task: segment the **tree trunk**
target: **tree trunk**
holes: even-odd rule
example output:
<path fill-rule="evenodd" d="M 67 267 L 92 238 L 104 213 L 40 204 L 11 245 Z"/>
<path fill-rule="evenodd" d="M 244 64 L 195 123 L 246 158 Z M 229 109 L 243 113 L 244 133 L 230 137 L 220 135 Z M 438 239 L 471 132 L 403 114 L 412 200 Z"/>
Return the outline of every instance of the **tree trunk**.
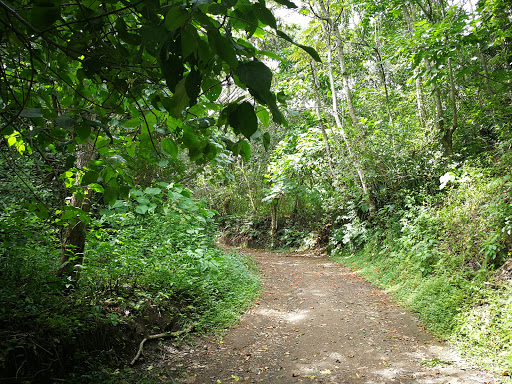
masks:
<path fill-rule="evenodd" d="M 322 101 L 320 95 L 320 89 L 317 77 L 315 65 L 311 59 L 310 61 L 310 65 L 314 88 L 316 99 L 316 104 L 315 109 L 319 126 L 320 127 L 325 144 L 327 157 L 328 157 L 329 170 L 332 177 L 334 177 L 334 171 L 332 155 L 332 151 L 329 142 L 329 138 L 327 134 L 323 120 L 321 115 L 320 108 L 322 105 Z"/>
<path fill-rule="evenodd" d="M 346 69 L 345 58 L 343 47 L 343 42 L 337 26 L 330 17 L 322 0 L 316 0 L 316 4 L 321 16 L 323 30 L 328 41 L 327 44 L 328 55 L 329 75 L 332 96 L 333 112 L 336 124 L 346 144 L 348 152 L 356 170 L 363 193 L 368 204 L 370 216 L 376 211 L 376 206 L 370 189 L 366 181 L 365 173 L 358 160 L 354 155 L 350 143 L 341 123 L 337 109 L 337 105 L 336 88 L 334 82 L 332 66 L 332 59 L 331 32 L 334 33 L 337 45 L 337 53 L 343 80 L 344 89 L 347 105 L 353 126 L 356 132 L 360 131 L 357 117 L 353 103 L 349 83 L 349 77 Z M 360 146 L 364 148 L 364 133 L 361 132 Z"/>
<path fill-rule="evenodd" d="M 274 198 L 271 203 L 271 246 L 274 247 L 276 243 L 276 238 L 278 227 L 278 216 L 279 198 Z"/>
<path fill-rule="evenodd" d="M 245 161 L 241 160 L 241 165 L 240 163 L 239 168 L 246 183 L 247 189 L 247 195 L 251 204 L 253 214 L 257 212 L 257 208 L 251 191 L 252 190 L 251 185 L 244 169 L 244 162 Z"/>
<path fill-rule="evenodd" d="M 458 113 L 456 101 L 456 94 L 454 80 L 453 70 L 451 58 L 448 58 L 449 81 L 450 83 L 450 98 L 452 107 L 452 111 L 453 117 L 451 126 L 442 133 L 441 142 L 444 148 L 444 156 L 451 156 L 453 153 L 453 134 L 458 127 Z"/>
<path fill-rule="evenodd" d="M 458 113 L 456 96 L 455 83 L 452 61 L 451 57 L 448 57 L 447 61 L 448 67 L 449 81 L 450 97 L 452 112 L 452 122 L 451 126 L 447 128 L 442 132 L 441 142 L 444 148 L 444 156 L 448 157 L 453 154 L 453 134 L 458 127 Z M 442 10 L 442 14 L 445 19 L 446 17 L 444 6 L 444 1 L 441 1 Z M 448 47 L 450 42 L 448 34 L 445 34 L 445 43 Z"/>
<path fill-rule="evenodd" d="M 418 66 L 414 70 L 415 78 L 416 98 L 416 102 L 418 114 L 418 118 L 421 126 L 426 127 L 426 121 L 424 109 L 423 95 L 421 83 L 421 77 L 419 74 L 420 70 Z M 415 16 L 413 5 L 411 5 L 411 10 L 409 10 L 406 4 L 402 9 L 404 17 L 406 21 L 408 27 L 409 37 L 412 39 L 414 31 L 413 23 Z"/>
<path fill-rule="evenodd" d="M 73 284 L 77 281 L 79 274 L 77 266 L 82 265 L 86 239 L 86 223 L 77 216 L 74 220 L 69 220 L 65 228 L 64 235 L 62 241 L 60 267 L 56 274 L 59 276 L 67 276 L 68 280 Z M 90 212 L 92 191 L 87 187 L 80 193 L 74 193 L 71 198 L 69 204 L 72 208 L 77 208 L 86 213 Z M 95 156 L 95 148 L 91 141 L 86 144 L 82 144 L 78 150 L 76 167 L 80 170 L 84 169 Z M 76 187 L 80 186 L 80 178 L 77 178 Z"/>

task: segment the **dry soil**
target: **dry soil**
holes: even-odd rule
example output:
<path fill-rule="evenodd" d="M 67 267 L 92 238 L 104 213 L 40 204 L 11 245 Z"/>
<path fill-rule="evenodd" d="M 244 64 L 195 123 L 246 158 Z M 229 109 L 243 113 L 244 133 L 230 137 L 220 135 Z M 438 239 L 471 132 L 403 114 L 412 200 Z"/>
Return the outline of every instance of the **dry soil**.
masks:
<path fill-rule="evenodd" d="M 497 378 L 488 373 L 472 368 L 448 345 L 439 341 L 423 329 L 412 314 L 392 301 L 388 295 L 363 279 L 357 273 L 320 255 L 309 252 L 281 254 L 260 250 L 244 250 L 254 256 L 261 268 L 263 287 L 261 298 L 243 316 L 239 324 L 222 335 L 200 340 L 194 347 L 178 348 L 167 345 L 159 363 L 168 366 L 170 370 L 182 373 L 178 382 L 192 383 L 372 383 L 498 383 Z"/>

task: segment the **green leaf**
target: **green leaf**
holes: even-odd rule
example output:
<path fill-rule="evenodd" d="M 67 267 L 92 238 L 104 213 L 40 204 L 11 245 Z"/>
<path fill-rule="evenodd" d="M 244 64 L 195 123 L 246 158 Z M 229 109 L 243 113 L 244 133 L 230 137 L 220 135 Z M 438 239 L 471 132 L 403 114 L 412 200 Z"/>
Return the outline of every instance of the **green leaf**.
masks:
<path fill-rule="evenodd" d="M 118 195 L 118 189 L 114 187 L 110 186 L 107 186 L 104 191 L 103 196 L 103 201 L 107 204 L 111 205 L 115 203 L 117 199 Z"/>
<path fill-rule="evenodd" d="M 81 181 L 81 185 L 85 186 L 97 182 L 99 175 L 97 172 L 93 171 L 87 171 L 83 176 Z"/>
<path fill-rule="evenodd" d="M 264 1 L 260 1 L 259 3 L 254 4 L 254 12 L 256 16 L 262 23 L 271 27 L 274 29 L 277 29 L 277 26 L 275 18 L 271 11 L 266 7 Z"/>
<path fill-rule="evenodd" d="M 69 116 L 63 115 L 61 116 L 60 116 L 55 119 L 55 123 L 61 127 L 65 129 L 68 129 L 74 126 L 75 122 L 75 120 Z"/>
<path fill-rule="evenodd" d="M 104 193 L 104 189 L 101 185 L 96 183 L 92 183 L 91 185 L 90 183 L 88 187 L 93 191 L 99 193 Z"/>
<path fill-rule="evenodd" d="M 257 118 L 252 105 L 248 102 L 243 102 L 234 109 L 229 115 L 228 120 L 229 124 L 233 127 L 234 132 L 237 134 L 242 133 L 246 138 L 250 139 L 252 135 L 256 132 L 258 127 L 258 123 Z"/>
<path fill-rule="evenodd" d="M 283 32 L 278 30 L 277 33 L 278 36 L 293 44 L 298 47 L 299 47 L 305 51 L 312 56 L 315 61 L 320 62 L 321 62 L 321 59 L 319 55 L 316 51 L 316 50 L 311 47 L 296 43 L 293 39 Z"/>
<path fill-rule="evenodd" d="M 150 200 L 147 198 L 143 196 L 141 196 L 137 198 L 137 202 L 142 205 L 148 205 L 150 204 Z"/>
<path fill-rule="evenodd" d="M 138 205 L 135 209 L 136 213 L 144 215 L 145 214 L 146 214 L 149 208 L 148 205 Z"/>
<path fill-rule="evenodd" d="M 292 2 L 288 0 L 274 0 L 279 4 L 284 5 L 289 8 L 298 8 L 297 5 Z"/>
<path fill-rule="evenodd" d="M 197 57 L 197 50 L 199 46 L 199 40 L 200 38 L 197 32 L 197 29 L 188 24 L 182 28 L 181 33 L 181 40 L 182 54 L 185 59 L 193 53 L 196 54 L 193 56 Z"/>
<path fill-rule="evenodd" d="M 36 2 L 36 5 L 33 6 L 31 10 L 30 17 L 31 25 L 36 28 L 40 30 L 46 29 L 50 27 L 61 17 L 60 2 L 54 1 L 47 1 L 43 2 Z"/>
<path fill-rule="evenodd" d="M 232 43 L 228 37 L 221 35 L 217 29 L 210 29 L 208 32 L 208 39 L 210 46 L 218 56 L 226 62 L 231 68 L 236 68 L 238 64 L 238 60 L 236 56 L 235 50 Z"/>
<path fill-rule="evenodd" d="M 216 15 L 222 15 L 227 13 L 227 8 L 225 5 L 216 3 L 215 3 L 208 5 L 208 13 Z"/>
<path fill-rule="evenodd" d="M 75 131 L 77 135 L 80 139 L 85 140 L 90 136 L 92 130 L 90 126 L 86 124 L 78 124 L 75 129 Z"/>
<path fill-rule="evenodd" d="M 260 55 L 264 55 L 273 59 L 283 62 L 287 61 L 285 60 L 277 54 L 273 52 L 264 50 L 259 50 L 258 52 Z"/>
<path fill-rule="evenodd" d="M 256 108 L 256 113 L 259 120 L 264 126 L 268 128 L 269 127 L 269 123 L 270 117 L 269 112 L 264 107 L 260 106 Z"/>
<path fill-rule="evenodd" d="M 186 148 L 191 149 L 195 148 L 199 146 L 199 141 L 198 139 L 192 130 L 187 126 L 183 127 L 183 132 L 182 141 Z"/>
<path fill-rule="evenodd" d="M 174 93 L 177 85 L 182 79 L 185 68 L 184 69 L 183 61 L 177 56 L 169 52 L 168 57 L 165 53 L 163 48 L 162 50 L 161 55 L 161 61 L 160 66 L 168 87 L 170 91 Z"/>
<path fill-rule="evenodd" d="M 201 88 L 201 72 L 193 69 L 185 79 L 185 86 L 187 95 L 190 101 L 188 105 L 192 106 L 196 104 Z"/>
<path fill-rule="evenodd" d="M 243 140 L 242 143 L 240 150 L 240 154 L 245 161 L 247 161 L 249 160 L 251 155 L 251 151 L 250 146 L 247 141 Z"/>
<path fill-rule="evenodd" d="M 260 93 L 268 92 L 270 90 L 272 79 L 272 73 L 268 67 L 264 63 L 257 61 L 250 61 L 252 62 L 240 63 L 238 67 L 235 72 L 241 81 L 250 88 Z"/>
<path fill-rule="evenodd" d="M 143 195 L 143 192 L 139 190 L 133 189 L 132 188 L 129 192 L 129 194 L 131 197 L 136 196 L 134 197 L 141 196 Z"/>
<path fill-rule="evenodd" d="M 161 146 L 163 151 L 165 152 L 173 158 L 176 159 L 178 155 L 178 147 L 176 143 L 170 138 L 164 138 L 161 142 Z"/>
<path fill-rule="evenodd" d="M 21 117 L 28 118 L 32 118 L 43 117 L 43 115 L 42 111 L 38 108 L 28 108 L 22 110 L 19 116 Z"/>
<path fill-rule="evenodd" d="M 165 25 L 168 30 L 175 30 L 183 26 L 190 16 L 188 12 L 180 6 L 175 6 L 170 9 L 167 14 L 165 18 Z"/>
<path fill-rule="evenodd" d="M 170 107 L 170 112 L 172 116 L 176 118 L 180 117 L 182 112 L 185 108 L 189 106 L 190 99 L 187 94 L 185 84 L 186 79 L 183 79 L 177 84 L 175 92 L 171 100 Z"/>
<path fill-rule="evenodd" d="M 266 151 L 268 151 L 270 144 L 270 142 L 271 138 L 269 133 L 267 132 L 265 132 L 262 137 L 263 141 L 263 144 Z"/>
<path fill-rule="evenodd" d="M 157 195 L 161 193 L 162 190 L 159 188 L 155 188 L 147 187 L 144 191 L 145 194 L 153 195 Z"/>
<path fill-rule="evenodd" d="M 242 5 L 238 4 L 238 8 L 233 12 L 233 16 L 231 20 L 231 25 L 234 30 L 245 30 L 250 37 L 255 33 L 258 28 L 258 19 L 253 11 L 253 6 L 247 0 L 246 4 Z"/>
<path fill-rule="evenodd" d="M 279 124 L 283 123 L 284 119 L 277 105 L 275 95 L 270 90 L 272 79 L 272 74 L 269 68 L 264 64 L 254 60 L 253 62 L 241 63 L 237 69 L 236 73 L 240 80 L 247 85 L 251 94 L 261 103 L 268 106 L 273 116 L 273 121 Z"/>

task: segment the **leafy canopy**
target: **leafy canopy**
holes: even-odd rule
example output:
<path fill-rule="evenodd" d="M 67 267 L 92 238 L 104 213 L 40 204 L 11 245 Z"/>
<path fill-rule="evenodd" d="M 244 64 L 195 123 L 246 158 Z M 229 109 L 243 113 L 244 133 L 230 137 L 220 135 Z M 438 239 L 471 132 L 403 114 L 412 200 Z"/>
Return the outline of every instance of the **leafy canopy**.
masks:
<path fill-rule="evenodd" d="M 258 57 L 264 54 L 250 41 L 270 32 L 291 40 L 284 32 L 277 31 L 277 22 L 263 0 L 213 0 L 171 1 L 167 0 L 97 1 L 26 0 L 0 3 L 0 133 L 21 153 L 39 153 L 44 160 L 56 154 L 63 156 L 70 170 L 62 177 L 69 188 L 88 186 L 104 194 L 104 201 L 109 204 L 126 195 L 134 182 L 129 170 L 131 164 L 143 159 L 166 164 L 177 161 L 181 150 L 187 149 L 191 160 L 201 163 L 211 160 L 224 147 L 247 158 L 251 153 L 247 141 L 253 136 L 268 139 L 267 135 L 256 134 L 264 110 L 270 111 L 274 122 L 282 124 L 286 121 L 279 110 L 277 97 L 271 90 L 272 72 Z M 97 158 L 79 169 L 73 169 L 79 149 L 87 144 L 97 151 Z M 222 96 L 224 86 L 233 83 L 250 93 L 226 105 Z M 318 54 L 309 47 L 303 47 L 318 60 Z M 292 2 L 281 0 L 281 4 L 295 8 Z M 233 128 L 233 132 L 221 128 L 229 125 Z M 47 169 L 51 170 L 50 162 L 46 161 Z M 233 142 L 233 133 L 239 137 Z"/>

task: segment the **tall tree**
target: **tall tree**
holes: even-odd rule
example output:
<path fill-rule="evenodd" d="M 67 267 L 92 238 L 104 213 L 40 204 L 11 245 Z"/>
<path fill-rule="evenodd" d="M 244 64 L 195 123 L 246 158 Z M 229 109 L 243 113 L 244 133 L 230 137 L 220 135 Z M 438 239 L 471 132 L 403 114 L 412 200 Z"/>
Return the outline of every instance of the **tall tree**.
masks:
<path fill-rule="evenodd" d="M 272 72 L 258 57 L 265 55 L 249 39 L 266 34 L 266 28 L 282 38 L 293 43 L 287 34 L 277 29 L 277 22 L 264 0 L 260 0 L 249 7 L 246 1 L 196 2 L 162 0 L 116 1 L 72 1 L 64 3 L 58 0 L 32 2 L 23 0 L 14 2 L 0 1 L 0 84 L 1 112 L 0 133 L 21 152 L 41 154 L 58 153 L 68 160 L 69 171 L 62 175 L 72 195 L 71 204 L 54 208 L 62 213 L 54 219 L 63 223 L 78 217 L 77 223 L 86 221 L 88 206 L 86 193 L 87 187 L 103 194 L 104 203 L 113 204 L 119 198 L 127 197 L 129 188 L 137 186 L 126 164 L 137 164 L 139 159 L 152 162 L 177 162 L 179 153 L 186 149 L 191 160 L 201 164 L 213 160 L 223 146 L 237 155 L 250 156 L 249 141 L 259 130 L 256 108 L 267 110 L 276 124 L 286 124 L 272 89 Z M 224 85 L 233 84 L 248 91 L 242 98 L 224 103 L 219 97 Z M 80 230 L 80 235 L 71 233 L 65 236 L 63 262 L 69 262 L 69 250 L 80 253 L 82 247 L 71 239 L 84 234 Z M 310 47 L 300 46 L 319 61 L 319 55 Z M 297 7 L 289 0 L 278 0 L 284 6 Z M 97 159 L 84 155 L 96 152 Z M 230 132 L 222 130 L 226 126 L 232 127 Z M 83 150 L 90 145 L 95 149 Z"/>
<path fill-rule="evenodd" d="M 315 3 L 316 12 L 312 6 L 311 8 L 322 24 L 324 35 L 327 41 L 328 70 L 331 88 L 333 115 L 337 126 L 347 147 L 348 152 L 356 170 L 363 193 L 368 204 L 369 214 L 373 214 L 376 210 L 375 202 L 363 168 L 360 163 L 344 130 L 338 113 L 337 92 L 334 81 L 332 61 L 332 50 L 331 37 L 335 38 L 337 56 L 343 81 L 343 90 L 345 95 L 345 99 L 353 127 L 359 136 L 357 140 L 359 145 L 364 149 L 365 141 L 364 134 L 360 131 L 359 124 L 352 98 L 349 77 L 345 61 L 344 44 L 341 38 L 338 25 L 333 20 L 326 5 L 323 0 L 316 0 Z"/>

